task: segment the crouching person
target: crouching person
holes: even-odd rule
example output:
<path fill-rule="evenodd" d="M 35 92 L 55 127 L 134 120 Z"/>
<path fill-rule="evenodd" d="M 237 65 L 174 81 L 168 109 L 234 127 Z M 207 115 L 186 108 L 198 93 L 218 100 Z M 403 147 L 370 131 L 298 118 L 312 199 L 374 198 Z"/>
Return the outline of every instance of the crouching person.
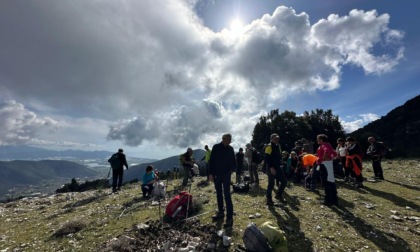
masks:
<path fill-rule="evenodd" d="M 142 189 L 143 194 L 143 198 L 149 198 L 151 195 L 152 191 L 154 187 L 154 183 L 157 181 L 157 177 L 153 170 L 154 169 L 152 165 L 148 165 L 150 166 L 147 166 L 146 170 L 143 176 L 143 183 L 141 187 Z"/>

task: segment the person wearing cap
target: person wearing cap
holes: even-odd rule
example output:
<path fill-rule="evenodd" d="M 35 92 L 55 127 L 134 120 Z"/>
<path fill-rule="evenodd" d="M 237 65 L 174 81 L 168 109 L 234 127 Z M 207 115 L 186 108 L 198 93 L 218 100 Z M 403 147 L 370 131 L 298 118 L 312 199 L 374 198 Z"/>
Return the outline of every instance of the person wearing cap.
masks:
<path fill-rule="evenodd" d="M 218 213 L 212 217 L 214 221 L 216 221 L 224 218 L 224 208 L 223 197 L 226 204 L 226 218 L 225 227 L 232 227 L 233 223 L 233 207 L 230 189 L 231 183 L 231 175 L 234 170 L 236 170 L 236 160 L 234 150 L 230 145 L 232 137 L 229 133 L 222 135 L 222 141 L 219 143 L 214 145 L 211 151 L 210 161 L 209 166 L 209 177 L 210 181 L 214 181 L 216 192 L 217 197 Z"/>
<path fill-rule="evenodd" d="M 123 179 L 123 175 L 124 165 L 128 171 L 128 165 L 127 163 L 125 154 L 123 153 L 123 149 L 119 149 L 117 153 L 113 154 L 109 160 L 107 161 L 111 163 L 113 157 L 115 154 L 118 158 L 119 162 L 119 167 L 115 169 L 113 167 L 112 171 L 113 169 L 112 175 L 113 173 L 112 188 L 112 192 L 115 193 L 120 190 L 122 185 Z"/>
<path fill-rule="evenodd" d="M 190 177 L 192 181 L 192 177 L 191 174 L 194 163 L 193 151 L 191 148 L 187 148 L 187 151 L 183 154 L 181 156 L 181 162 L 184 172 L 184 176 L 182 184 L 184 187 L 188 185 L 188 180 Z"/>
<path fill-rule="evenodd" d="M 283 172 L 281 168 L 282 160 L 282 155 L 281 148 L 279 142 L 279 138 L 278 134 L 273 133 L 270 137 L 271 143 L 266 147 L 265 152 L 265 162 L 267 166 L 268 185 L 267 187 L 266 196 L 267 200 L 266 204 L 269 206 L 275 205 L 272 199 L 272 193 L 274 186 L 276 176 L 280 181 L 279 188 L 276 195 L 276 199 L 280 201 L 284 202 L 282 195 L 284 191 L 287 184 L 287 181 Z"/>

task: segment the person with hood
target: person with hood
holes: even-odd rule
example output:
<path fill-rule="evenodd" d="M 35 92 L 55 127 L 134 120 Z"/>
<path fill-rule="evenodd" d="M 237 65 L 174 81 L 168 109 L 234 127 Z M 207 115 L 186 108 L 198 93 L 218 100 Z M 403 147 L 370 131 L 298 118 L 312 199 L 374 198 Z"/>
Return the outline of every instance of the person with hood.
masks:
<path fill-rule="evenodd" d="M 234 170 L 236 170 L 236 162 L 234 149 L 230 145 L 232 138 L 231 134 L 227 133 L 222 136 L 222 141 L 219 143 L 214 145 L 211 151 L 210 161 L 209 168 L 209 179 L 214 182 L 216 192 L 218 209 L 218 213 L 212 217 L 214 221 L 219 220 L 224 218 L 224 206 L 223 199 L 226 204 L 226 218 L 225 227 L 232 227 L 233 223 L 233 207 L 231 195 L 231 175 Z"/>

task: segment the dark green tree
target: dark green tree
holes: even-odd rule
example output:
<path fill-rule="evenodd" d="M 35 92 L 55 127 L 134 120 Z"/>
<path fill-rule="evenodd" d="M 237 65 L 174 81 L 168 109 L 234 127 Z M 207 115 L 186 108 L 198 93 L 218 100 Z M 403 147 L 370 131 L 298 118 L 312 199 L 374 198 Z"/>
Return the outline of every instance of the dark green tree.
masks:
<path fill-rule="evenodd" d="M 303 116 L 297 116 L 295 112 L 285 110 L 282 114 L 279 114 L 278 109 L 269 112 L 267 116 L 261 116 L 259 121 L 254 128 L 252 141 L 254 146 L 261 149 L 263 145 L 270 142 L 270 135 L 277 132 L 280 136 L 282 149 L 288 151 L 294 147 L 294 143 L 303 138 L 309 139 L 315 142 L 317 134 L 326 134 L 329 138 L 333 146 L 337 138 L 346 136 L 345 135 L 343 128 L 339 121 L 338 116 L 333 115 L 331 110 L 326 111 L 319 109 L 309 112 L 305 111 Z"/>

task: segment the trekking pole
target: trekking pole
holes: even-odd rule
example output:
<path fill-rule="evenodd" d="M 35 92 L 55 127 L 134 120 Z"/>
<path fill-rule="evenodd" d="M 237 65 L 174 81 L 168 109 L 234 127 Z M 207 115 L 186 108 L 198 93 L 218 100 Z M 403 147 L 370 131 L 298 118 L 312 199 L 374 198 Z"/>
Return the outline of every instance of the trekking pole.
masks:
<path fill-rule="evenodd" d="M 189 186 L 188 192 L 189 196 L 188 194 L 187 210 L 186 215 L 186 220 L 188 217 L 189 211 L 190 201 L 192 196 L 191 193 L 191 186 L 192 188 L 191 182 Z"/>
<path fill-rule="evenodd" d="M 197 215 L 196 215 L 192 217 L 187 218 L 181 221 L 188 221 L 186 220 L 190 219 L 200 216 L 204 215 L 209 213 L 211 211 L 208 211 L 201 214 Z"/>

